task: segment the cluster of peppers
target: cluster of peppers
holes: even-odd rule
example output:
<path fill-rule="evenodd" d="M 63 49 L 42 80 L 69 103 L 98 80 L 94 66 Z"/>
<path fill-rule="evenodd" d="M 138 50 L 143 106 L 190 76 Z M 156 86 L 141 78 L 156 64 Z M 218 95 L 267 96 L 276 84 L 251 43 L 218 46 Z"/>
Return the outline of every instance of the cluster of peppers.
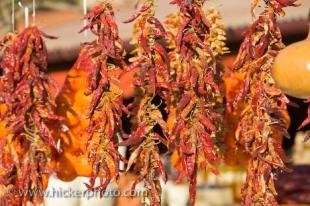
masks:
<path fill-rule="evenodd" d="M 84 94 L 88 96 L 92 94 L 87 116 L 89 120 L 89 124 L 87 129 L 88 135 L 86 150 L 92 169 L 90 180 L 90 184 L 86 184 L 89 190 L 97 190 L 104 191 L 113 178 L 117 179 L 119 174 L 119 164 L 121 157 L 117 149 L 118 139 L 118 135 L 122 133 L 122 123 L 121 119 L 123 111 L 126 111 L 122 101 L 122 97 L 120 89 L 111 82 L 111 75 L 108 75 L 108 71 L 117 68 L 123 69 L 127 66 L 124 60 L 124 51 L 123 44 L 119 36 L 117 26 L 114 20 L 114 12 L 110 4 L 102 4 L 93 8 L 85 17 L 90 23 L 81 30 L 82 33 L 85 29 L 90 29 L 92 33 L 99 37 L 93 42 L 84 44 L 83 49 L 86 52 L 80 52 L 80 59 L 82 63 L 85 57 L 91 59 L 93 64 L 85 65 L 84 69 L 89 73 L 88 77 L 88 87 Z M 96 178 L 100 178 L 100 185 L 95 188 L 95 182 Z M 76 64 L 81 63 L 77 60 Z"/>
<path fill-rule="evenodd" d="M 298 6 L 292 1 L 284 1 L 273 0 L 269 1 L 265 1 L 265 8 L 247 30 L 236 60 L 234 63 L 234 75 L 238 80 L 235 89 L 231 87 L 230 95 L 227 95 L 227 103 L 228 111 L 237 115 L 239 120 L 235 132 L 235 139 L 239 149 L 243 149 L 250 157 L 248 163 L 247 176 L 242 188 L 242 205 L 277 205 L 276 195 L 277 195 L 274 185 L 274 181 L 278 172 L 288 170 L 285 165 L 287 159 L 281 145 L 283 136 L 288 137 L 287 129 L 289 125 L 289 119 L 286 108 L 289 101 L 281 91 L 276 87 L 271 75 L 271 70 L 273 62 L 277 54 L 284 46 L 282 42 L 280 31 L 276 24 L 276 20 L 279 15 L 283 13 L 283 8 L 289 6 Z M 260 2 L 257 0 L 253 2 L 252 12 L 255 19 L 254 10 Z"/>
<path fill-rule="evenodd" d="M 172 103 L 169 109 L 170 115 L 174 115 L 174 120 L 170 128 L 169 139 L 169 148 L 173 153 L 174 158 L 173 163 L 180 175 L 178 179 L 186 178 L 190 184 L 190 204 L 194 205 L 195 200 L 197 171 L 206 169 L 217 174 L 216 164 L 220 163 L 220 150 L 217 143 L 221 141 L 219 137 L 223 129 L 221 123 L 223 119 L 223 92 L 220 88 L 220 85 L 223 73 L 221 65 L 218 62 L 218 57 L 228 51 L 224 43 L 225 37 L 225 33 L 218 21 L 220 18 L 214 10 L 211 10 L 207 13 L 203 11 L 203 6 L 206 1 L 173 1 L 172 3 L 178 5 L 180 9 L 178 13 L 167 18 L 166 23 L 170 31 L 168 40 L 169 56 L 171 59 L 172 81 Z"/>
<path fill-rule="evenodd" d="M 143 204 L 148 205 L 160 206 L 161 200 L 161 178 L 165 183 L 167 180 L 167 175 L 160 157 L 158 145 L 162 144 L 167 147 L 167 126 L 162 113 L 159 108 L 161 106 L 156 104 L 154 100 L 155 96 L 160 96 L 163 102 L 169 104 L 170 100 L 170 68 L 168 55 L 164 47 L 158 42 L 166 36 L 166 31 L 158 19 L 154 15 L 155 13 L 154 0 L 145 0 L 138 8 L 134 14 L 123 22 L 127 23 L 135 21 L 133 38 L 131 42 L 135 48 L 132 53 L 133 57 L 129 60 L 134 64 L 139 64 L 139 70 L 134 78 L 134 83 L 136 87 L 136 91 L 137 95 L 129 107 L 131 113 L 134 129 L 131 135 L 124 141 L 119 144 L 123 146 L 128 146 L 132 152 L 127 165 L 127 171 L 132 167 L 138 176 L 133 185 L 133 190 L 137 183 L 142 181 L 148 195 L 143 199 Z"/>
<path fill-rule="evenodd" d="M 21 195 L 11 191 L 26 190 L 45 190 L 52 167 L 53 154 L 61 152 L 62 145 L 58 144 L 59 133 L 67 133 L 62 138 L 63 150 L 66 150 L 66 137 L 72 135 L 87 134 L 86 140 L 77 138 L 82 146 L 74 150 L 75 154 L 86 153 L 87 162 L 90 166 L 90 180 L 86 185 L 89 190 L 105 191 L 109 183 L 117 180 L 120 174 L 119 163 L 123 160 L 127 165 L 126 171 L 134 172 L 137 176 L 132 189 L 141 181 L 148 192 L 144 200 L 145 205 L 161 205 L 161 181 L 167 181 L 167 174 L 160 156 L 159 144 L 164 146 L 172 155 L 172 164 L 179 173 L 179 180 L 186 178 L 190 185 L 190 204 L 195 205 L 197 171 L 207 170 L 217 174 L 216 166 L 223 159 L 222 142 L 224 112 L 223 69 L 219 58 L 229 50 L 225 47 L 225 32 L 218 12 L 214 9 L 204 12 L 203 7 L 206 0 L 174 0 L 170 3 L 179 7 L 179 12 L 168 16 L 164 26 L 155 16 L 154 0 L 145 0 L 133 15 L 126 19 L 124 23 L 135 22 L 134 33 L 131 43 L 135 46 L 129 62 L 126 61 L 126 53 L 115 21 L 112 6 L 105 2 L 94 7 L 85 17 L 89 22 L 81 31 L 88 29 L 97 37 L 93 42 L 83 43 L 78 59 L 66 81 L 69 86 L 63 88 L 55 105 L 55 95 L 57 91 L 47 76 L 47 54 L 42 36 L 48 37 L 35 27 L 28 28 L 18 35 L 12 34 L 6 36 L 1 43 L 4 53 L 0 64 L 3 71 L 0 83 L 1 110 L 0 173 L 0 194 L 5 205 L 25 205 L 29 201 L 37 205 L 42 202 L 42 196 Z M 288 119 L 286 108 L 288 101 L 280 90 L 275 87 L 270 70 L 276 54 L 283 46 L 279 29 L 276 25 L 276 20 L 286 6 L 295 6 L 294 0 L 266 0 L 264 10 L 248 29 L 234 65 L 234 70 L 227 80 L 238 83 L 226 89 L 226 112 L 239 117 L 235 130 L 235 136 L 238 148 L 249 154 L 247 179 L 242 189 L 243 205 L 277 205 L 274 181 L 277 171 L 285 169 L 285 155 L 281 145 L 282 135 L 287 136 Z M 75 108 L 73 101 L 80 101 L 70 95 L 74 83 L 70 84 L 70 78 L 83 74 L 87 76 L 86 88 L 81 95 L 88 104 Z M 135 90 L 130 102 L 125 101 L 124 91 L 115 78 L 117 73 L 132 73 Z M 74 115 L 86 107 L 87 121 L 76 128 L 78 120 L 69 120 L 59 116 Z M 127 158 L 118 153 L 118 146 L 127 146 L 132 154 Z M 131 121 L 130 134 L 124 132 L 123 117 Z M 260 1 L 253 0 L 253 13 Z M 99 186 L 95 185 L 97 177 L 100 181 Z"/>
<path fill-rule="evenodd" d="M 44 42 L 43 37 L 52 38 L 40 32 L 36 27 L 29 27 L 19 34 L 9 34 L 2 39 L 1 48 L 4 50 L 1 62 L 2 74 L 0 83 L 1 109 L 1 143 L 0 166 L 0 181 L 2 197 L 0 204 L 13 206 L 22 205 L 26 205 L 28 201 L 32 202 L 36 205 L 40 204 L 44 198 L 38 193 L 31 193 L 26 192 L 31 190 L 38 191 L 42 191 L 46 188 L 49 175 L 52 171 L 52 160 L 54 151 L 60 152 L 54 133 L 60 125 L 62 118 L 55 113 L 56 109 L 55 96 L 57 89 L 47 75 L 47 51 Z M 56 129 L 52 130 L 50 125 L 56 125 Z"/>

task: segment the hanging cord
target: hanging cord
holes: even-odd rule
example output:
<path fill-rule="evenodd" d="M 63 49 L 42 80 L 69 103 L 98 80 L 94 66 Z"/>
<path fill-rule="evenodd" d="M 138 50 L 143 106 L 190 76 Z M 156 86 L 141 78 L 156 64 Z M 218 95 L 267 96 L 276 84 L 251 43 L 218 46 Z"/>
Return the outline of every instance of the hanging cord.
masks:
<path fill-rule="evenodd" d="M 308 34 L 307 38 L 309 41 L 310 37 L 310 10 L 309 8 L 308 15 Z"/>
<path fill-rule="evenodd" d="M 15 0 L 11 0 L 12 3 L 11 7 L 12 5 L 12 13 L 11 16 L 12 14 L 11 18 L 12 28 L 11 29 L 14 34 L 15 30 Z"/>
<path fill-rule="evenodd" d="M 32 7 L 33 5 L 32 10 L 33 8 L 32 15 L 32 21 L 33 23 L 31 24 L 35 25 L 36 10 L 36 2 L 37 1 L 33 0 Z"/>
<path fill-rule="evenodd" d="M 21 2 L 21 1 L 18 2 L 19 8 L 20 6 L 23 10 L 24 8 L 24 17 L 25 21 L 24 26 L 25 28 L 29 27 L 29 9 L 26 5 L 25 8 L 22 3 Z"/>
<path fill-rule="evenodd" d="M 83 12 L 84 18 L 87 14 L 87 0 L 83 0 Z M 87 30 L 83 30 L 85 31 L 82 33 L 84 33 L 84 37 L 87 38 L 88 35 Z M 87 19 L 83 19 L 85 20 L 83 21 L 84 27 L 87 26 Z"/>

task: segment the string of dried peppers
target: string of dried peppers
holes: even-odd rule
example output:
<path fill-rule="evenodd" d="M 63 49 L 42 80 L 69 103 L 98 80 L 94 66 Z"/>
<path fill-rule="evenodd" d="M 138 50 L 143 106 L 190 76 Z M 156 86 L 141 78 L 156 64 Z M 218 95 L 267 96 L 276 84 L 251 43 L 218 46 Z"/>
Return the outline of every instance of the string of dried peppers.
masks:
<path fill-rule="evenodd" d="M 218 61 L 220 56 L 227 52 L 224 41 L 226 40 L 223 25 L 221 25 L 219 13 L 215 10 L 211 9 L 207 12 L 202 11 L 205 1 L 188 1 L 176 0 L 171 2 L 179 7 L 180 11 L 176 14 L 168 16 L 166 23 L 169 30 L 168 40 L 169 56 L 171 61 L 172 91 L 172 103 L 169 109 L 170 126 L 169 137 L 169 147 L 173 153 L 174 158 L 173 163 L 180 174 L 179 179 L 186 177 L 190 184 L 190 204 L 194 206 L 196 191 L 196 178 L 198 169 L 207 169 L 217 174 L 216 164 L 221 160 L 220 149 L 217 144 L 220 140 L 219 137 L 223 129 L 221 124 L 223 116 L 223 94 L 219 86 L 221 82 L 223 72 L 221 66 Z"/>
<path fill-rule="evenodd" d="M 0 79 L 1 110 L 1 122 L 0 175 L 1 205 L 25 205 L 29 202 L 33 202 L 36 205 L 41 204 L 43 197 L 37 191 L 43 191 L 47 186 L 47 181 L 52 168 L 52 156 L 53 150 L 60 151 L 54 134 L 51 125 L 60 125 L 61 118 L 55 114 L 56 106 L 55 101 L 55 92 L 57 89 L 47 75 L 47 51 L 42 37 L 52 38 L 39 31 L 37 27 L 29 27 L 19 34 L 9 34 L 5 36 L 1 42 L 1 48 L 5 50 L 0 64 L 3 74 Z"/>
<path fill-rule="evenodd" d="M 239 78 L 240 85 L 237 85 L 233 95 L 227 97 L 228 108 L 232 107 L 234 112 L 241 107 L 240 119 L 235 133 L 235 137 L 239 147 L 243 148 L 250 156 L 248 165 L 246 181 L 243 185 L 242 190 L 242 205 L 277 205 L 276 194 L 274 186 L 274 182 L 278 171 L 288 170 L 285 165 L 286 157 L 281 145 L 282 141 L 282 136 L 288 136 L 287 128 L 289 123 L 286 107 L 288 100 L 282 92 L 276 88 L 273 80 L 271 76 L 271 70 L 274 59 L 277 54 L 284 46 L 282 42 L 280 31 L 276 24 L 276 20 L 278 16 L 284 14 L 283 8 L 289 6 L 296 6 L 295 1 L 266 0 L 264 10 L 247 30 L 236 60 L 234 64 L 235 77 Z M 252 4 L 252 9 L 253 17 L 255 17 L 254 10 L 262 1 L 254 0 Z"/>
<path fill-rule="evenodd" d="M 133 185 L 133 190 L 137 184 L 142 180 L 149 196 L 144 199 L 144 205 L 161 205 L 161 192 L 160 177 L 165 183 L 167 179 L 167 175 L 160 157 L 158 145 L 160 143 L 167 147 L 167 125 L 163 118 L 162 112 L 159 108 L 160 105 L 156 105 L 154 101 L 155 96 L 160 96 L 163 104 L 170 105 L 170 62 L 167 52 L 160 42 L 165 37 L 166 32 L 163 26 L 155 16 L 154 0 L 146 0 L 139 6 L 134 14 L 124 21 L 127 23 L 135 21 L 133 38 L 131 42 L 135 48 L 132 53 L 133 57 L 129 60 L 135 64 L 139 65 L 139 71 L 134 79 L 137 91 L 134 102 L 128 106 L 131 114 L 133 125 L 133 129 L 128 139 L 120 143 L 121 146 L 128 146 L 132 152 L 128 161 L 127 170 L 129 170 L 135 163 L 134 170 L 139 176 Z"/>
<path fill-rule="evenodd" d="M 117 179 L 119 175 L 119 164 L 121 157 L 117 149 L 118 139 L 123 135 L 121 118 L 123 113 L 127 111 L 123 103 L 122 91 L 118 83 L 120 75 L 127 66 L 124 60 L 125 53 L 122 41 L 119 36 L 117 26 L 114 19 L 114 13 L 112 7 L 109 3 L 103 3 L 94 7 L 85 17 L 90 22 L 81 31 L 88 29 L 98 37 L 94 41 L 83 44 L 78 58 L 75 64 L 69 72 L 62 90 L 57 100 L 59 112 L 66 119 L 65 124 L 68 128 L 67 132 L 62 136 L 62 140 L 64 152 L 58 156 L 59 168 L 58 176 L 65 180 L 69 180 L 79 176 L 90 176 L 90 182 L 86 185 L 89 190 L 97 190 L 103 193 L 110 182 Z M 97 178 L 100 179 L 99 186 L 94 184 Z"/>

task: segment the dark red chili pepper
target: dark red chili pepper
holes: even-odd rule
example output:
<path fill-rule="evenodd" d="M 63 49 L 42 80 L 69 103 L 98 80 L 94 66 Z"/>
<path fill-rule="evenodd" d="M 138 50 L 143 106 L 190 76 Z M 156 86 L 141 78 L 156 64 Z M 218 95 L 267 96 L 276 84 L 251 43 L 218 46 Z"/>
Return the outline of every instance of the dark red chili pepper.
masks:
<path fill-rule="evenodd" d="M 196 178 L 193 178 L 190 181 L 189 191 L 190 195 L 189 200 L 190 198 L 190 205 L 195 205 L 196 193 L 196 186 L 197 182 Z M 193 177 L 195 177 L 197 174 L 197 170 L 195 167 L 195 174 L 194 172 Z"/>
<path fill-rule="evenodd" d="M 206 132 L 202 132 L 201 135 L 201 141 L 203 145 L 205 155 L 209 162 L 213 163 L 218 161 L 219 159 L 217 155 L 214 151 L 214 144 L 213 144 L 211 136 L 207 133 Z"/>
<path fill-rule="evenodd" d="M 130 135 L 128 139 L 124 141 L 119 143 L 118 145 L 121 146 L 135 145 L 140 143 L 143 139 L 147 132 L 146 127 L 147 123 L 143 122 L 145 123 L 141 123 L 137 129 L 134 133 Z"/>
<path fill-rule="evenodd" d="M 184 93 L 182 96 L 182 97 L 179 102 L 178 109 L 180 111 L 182 111 L 187 105 L 191 100 L 192 95 L 191 97 L 190 93 Z"/>
<path fill-rule="evenodd" d="M 184 34 L 183 33 L 185 29 L 189 24 L 191 20 L 190 18 L 184 18 L 182 24 L 179 29 L 178 33 L 176 37 L 176 43 L 177 47 L 179 47 L 180 48 L 182 44 L 182 39 Z"/>
<path fill-rule="evenodd" d="M 307 117 L 302 123 L 299 127 L 299 129 L 303 128 L 307 125 L 310 124 L 310 106 L 307 111 L 307 115 L 309 115 Z"/>
<path fill-rule="evenodd" d="M 155 28 L 159 30 L 160 35 L 158 36 L 162 36 L 166 35 L 166 33 L 165 29 L 161 23 L 156 17 L 152 16 L 148 18 L 147 21 L 155 26 Z"/>
<path fill-rule="evenodd" d="M 97 89 L 98 85 L 98 78 L 101 66 L 101 62 L 96 62 L 94 66 L 94 68 L 91 75 L 89 77 L 88 84 L 89 84 L 88 88 L 85 92 L 84 91 L 85 95 L 90 95 L 93 91 Z"/>
<path fill-rule="evenodd" d="M 161 56 L 166 64 L 168 70 L 169 72 L 169 65 L 170 67 L 169 63 L 170 61 L 168 55 L 166 51 L 163 47 L 163 46 L 156 42 L 153 46 L 154 46 L 154 50 L 158 52 Z"/>
<path fill-rule="evenodd" d="M 209 117 L 204 116 L 201 114 L 199 114 L 198 117 L 200 121 L 204 126 L 206 128 L 212 131 L 216 131 L 217 129 L 214 124 L 210 121 L 211 120 L 207 118 Z"/>
<path fill-rule="evenodd" d="M 274 0 L 276 1 L 282 5 L 283 7 L 290 6 L 298 6 L 299 4 L 294 3 L 298 0 Z"/>

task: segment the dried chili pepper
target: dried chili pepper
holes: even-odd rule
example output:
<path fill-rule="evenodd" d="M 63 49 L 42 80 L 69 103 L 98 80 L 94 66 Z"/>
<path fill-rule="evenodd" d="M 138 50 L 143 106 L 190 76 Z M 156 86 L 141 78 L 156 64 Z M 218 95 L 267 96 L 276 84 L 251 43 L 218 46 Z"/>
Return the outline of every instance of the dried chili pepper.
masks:
<path fill-rule="evenodd" d="M 61 151 L 57 144 L 57 140 L 53 133 L 51 125 L 60 126 L 61 117 L 55 114 L 56 109 L 55 98 L 55 90 L 58 90 L 47 75 L 47 52 L 43 37 L 50 38 L 35 27 L 30 27 L 16 35 L 11 33 L 5 37 L 3 42 L 4 52 L 0 65 L 4 72 L 0 79 L 1 95 L 1 104 L 5 107 L 5 111 L 1 114 L 1 122 L 4 126 L 5 134 L 1 134 L 1 159 L 0 163 L 1 171 L 0 185 L 2 192 L 1 201 L 1 205 L 27 205 L 28 201 L 35 205 L 40 205 L 43 199 L 43 195 L 42 191 L 47 187 L 47 180 L 52 170 L 52 150 Z"/>
<path fill-rule="evenodd" d="M 243 81 L 241 86 L 236 90 L 234 95 L 227 99 L 228 104 L 233 107 L 232 113 L 238 111 L 239 119 L 235 135 L 236 140 L 241 147 L 250 155 L 248 165 L 246 182 L 242 186 L 242 205 L 278 205 L 275 197 L 277 194 L 274 187 L 274 181 L 278 171 L 288 170 L 285 165 L 286 157 L 281 145 L 282 136 L 287 136 L 288 118 L 286 107 L 288 100 L 280 90 L 276 88 L 273 80 L 271 76 L 271 69 L 275 56 L 284 46 L 282 42 L 280 30 L 276 25 L 277 16 L 281 14 L 285 6 L 293 6 L 295 1 L 283 1 L 272 0 L 264 2 L 267 4 L 264 10 L 248 29 L 245 34 L 245 38 L 241 46 L 237 57 L 234 64 L 234 71 L 241 75 Z M 252 14 L 260 1 L 253 1 Z"/>
<path fill-rule="evenodd" d="M 225 33 L 222 25 L 219 20 L 220 18 L 219 14 L 214 8 L 205 13 L 202 8 L 206 1 L 184 1 L 183 0 L 170 2 L 177 5 L 181 8 L 178 14 L 168 16 L 166 22 L 168 29 L 168 48 L 170 49 L 169 56 L 171 63 L 172 83 L 172 103 L 169 109 L 170 113 L 170 118 L 174 119 L 169 131 L 169 147 L 179 159 L 176 167 L 180 174 L 179 178 L 186 177 L 190 184 L 190 204 L 194 206 L 196 191 L 196 177 L 198 169 L 208 169 L 217 174 L 216 164 L 221 160 L 219 150 L 215 143 L 221 131 L 222 111 L 222 93 L 219 88 L 220 81 L 222 74 L 217 58 L 228 51 L 223 41 L 225 40 Z"/>
<path fill-rule="evenodd" d="M 299 128 L 300 129 L 306 126 L 310 123 L 310 106 L 307 111 L 308 116 L 302 123 Z M 306 103 L 309 103 L 310 101 L 308 100 L 307 99 Z"/>

